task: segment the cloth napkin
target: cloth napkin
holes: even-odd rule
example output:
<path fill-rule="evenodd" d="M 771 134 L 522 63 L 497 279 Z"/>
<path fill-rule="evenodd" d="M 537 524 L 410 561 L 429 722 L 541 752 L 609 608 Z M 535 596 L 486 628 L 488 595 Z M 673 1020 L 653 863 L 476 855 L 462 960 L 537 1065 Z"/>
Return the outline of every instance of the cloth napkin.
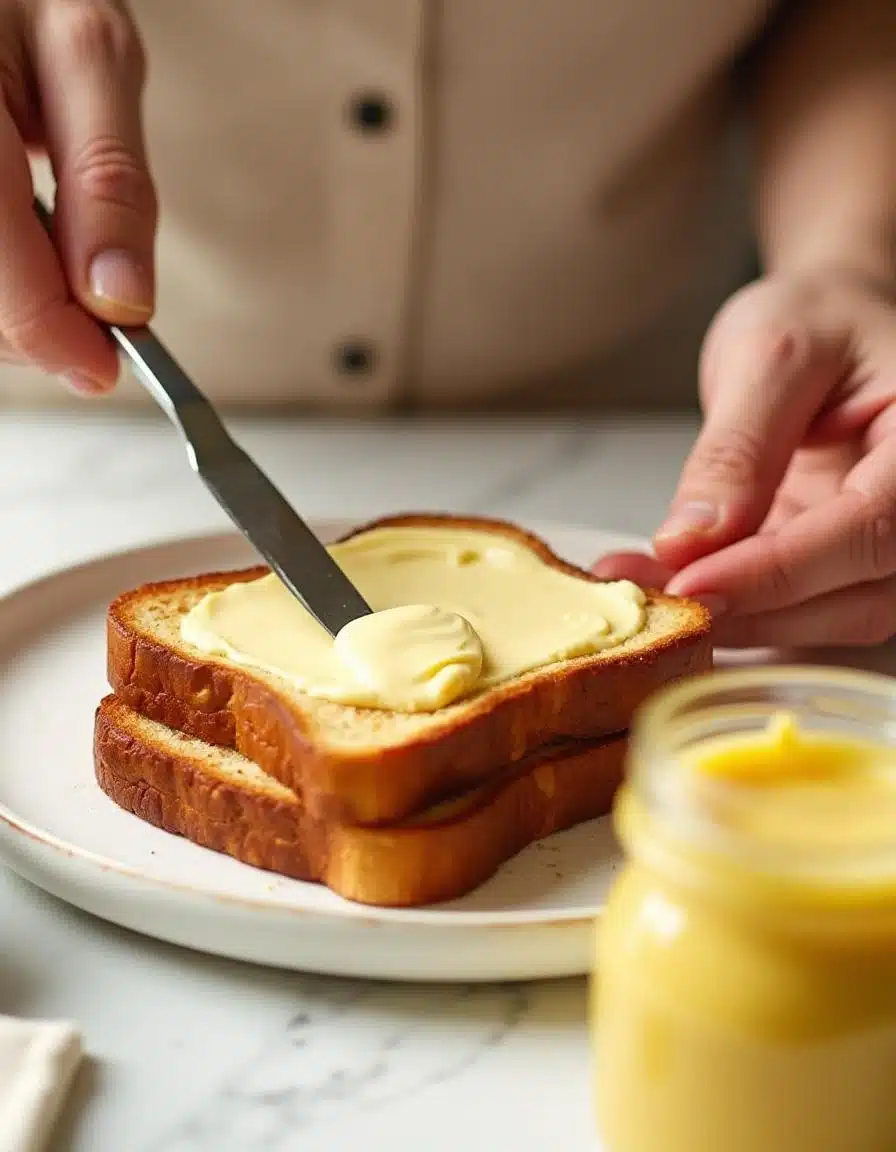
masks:
<path fill-rule="evenodd" d="M 0 1152 L 42 1152 L 82 1057 L 81 1035 L 73 1026 L 65 1023 L 31 1021 L 0 1016 Z"/>

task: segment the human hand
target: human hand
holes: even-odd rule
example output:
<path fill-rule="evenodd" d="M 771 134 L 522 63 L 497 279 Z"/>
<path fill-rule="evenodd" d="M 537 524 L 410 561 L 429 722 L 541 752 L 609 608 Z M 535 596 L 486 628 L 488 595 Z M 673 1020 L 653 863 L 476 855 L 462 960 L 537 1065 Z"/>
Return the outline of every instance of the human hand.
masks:
<path fill-rule="evenodd" d="M 154 298 L 153 248 L 157 219 L 155 191 L 147 167 L 141 117 L 145 65 L 139 36 L 123 2 L 116 0 L 0 0 L 0 184 L 0 359 L 29 363 L 64 377 L 81 394 L 95 394 L 113 387 L 119 370 L 114 347 L 94 318 L 120 324 L 143 324 L 152 316 Z M 46 150 L 57 182 L 52 241 L 33 212 L 33 189 L 27 154 L 32 150 Z"/>
<path fill-rule="evenodd" d="M 721 309 L 705 341 L 699 376 L 705 423 L 685 466 L 667 520 L 654 539 L 655 558 L 622 554 L 605 557 L 595 568 L 603 578 L 627 578 L 680 595 L 699 597 L 714 614 L 717 642 L 724 646 L 802 646 L 879 643 L 896 634 L 896 291 L 843 272 L 833 271 L 797 280 L 769 278 L 744 288 Z"/>

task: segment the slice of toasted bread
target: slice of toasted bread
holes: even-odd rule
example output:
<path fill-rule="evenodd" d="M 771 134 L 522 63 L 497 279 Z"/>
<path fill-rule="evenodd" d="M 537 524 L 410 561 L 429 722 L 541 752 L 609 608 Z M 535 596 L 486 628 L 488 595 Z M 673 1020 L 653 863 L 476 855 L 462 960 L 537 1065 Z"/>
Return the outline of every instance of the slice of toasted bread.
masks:
<path fill-rule="evenodd" d="M 711 664 L 710 617 L 701 605 L 653 593 L 648 595 L 646 627 L 637 635 L 614 648 L 533 671 L 432 714 L 406 714 L 348 707 L 309 697 L 281 678 L 198 652 L 180 638 L 180 618 L 207 593 L 239 580 L 254 580 L 266 571 L 259 569 L 201 576 L 145 586 L 116 598 L 108 613 L 108 678 L 115 693 L 138 713 L 222 747 L 235 748 L 261 764 L 265 771 L 299 794 L 313 815 L 358 825 L 394 821 L 459 790 L 480 784 L 498 769 L 557 739 L 601 737 L 626 730 L 635 710 L 650 693 L 674 679 L 707 669 Z M 495 520 L 408 515 L 375 522 L 358 532 L 384 525 L 466 526 L 521 540 L 548 564 L 587 581 L 595 577 L 558 559 L 542 541 L 513 526 Z"/>
<path fill-rule="evenodd" d="M 102 701 L 97 711 L 94 742 L 96 774 L 100 786 L 116 804 L 152 824 L 248 864 L 299 879 L 322 882 L 342 896 L 361 903 L 384 906 L 415 906 L 453 899 L 473 890 L 526 845 L 551 833 L 607 812 L 621 777 L 626 746 L 624 736 L 601 742 L 578 742 L 525 758 L 491 783 L 394 825 L 368 828 L 331 823 L 312 816 L 295 795 L 239 753 L 202 742 L 140 716 L 111 695 Z"/>

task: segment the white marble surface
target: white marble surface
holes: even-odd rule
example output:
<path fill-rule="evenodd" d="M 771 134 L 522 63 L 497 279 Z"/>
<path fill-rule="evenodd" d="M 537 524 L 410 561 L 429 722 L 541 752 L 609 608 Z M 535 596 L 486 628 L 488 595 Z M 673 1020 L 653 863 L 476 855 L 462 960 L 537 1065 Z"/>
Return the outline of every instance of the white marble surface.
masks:
<path fill-rule="evenodd" d="M 306 978 L 206 958 L 134 936 L 70 909 L 0 869 L 0 1012 L 74 1019 L 83 1026 L 91 1060 L 80 1077 L 53 1146 L 58 1152 L 309 1152 L 357 1147 L 370 1152 L 455 1152 L 460 1147 L 481 1150 L 596 1152 L 591 1117 L 585 987 L 578 981 L 520 987 L 408 989 Z M 694 430 L 690 424 L 560 424 L 500 420 L 485 424 L 361 426 L 235 422 L 234 430 L 305 514 L 366 516 L 417 507 L 566 521 L 647 534 L 660 517 Z M 73 416 L 22 416 L 5 411 L 0 422 L 0 589 L 81 558 L 174 533 L 223 526 L 224 518 L 188 470 L 177 436 L 158 419 L 109 418 L 96 407 Z"/>

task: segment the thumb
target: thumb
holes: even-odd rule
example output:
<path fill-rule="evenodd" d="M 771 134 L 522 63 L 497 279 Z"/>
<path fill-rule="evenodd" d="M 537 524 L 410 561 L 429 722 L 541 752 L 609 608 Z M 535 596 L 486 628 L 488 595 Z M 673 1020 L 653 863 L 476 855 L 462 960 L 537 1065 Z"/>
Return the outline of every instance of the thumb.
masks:
<path fill-rule="evenodd" d="M 825 398 L 837 382 L 847 344 L 845 337 L 819 331 L 775 290 L 761 284 L 745 290 L 725 307 L 707 337 L 701 368 L 706 413 L 704 425 L 687 460 L 668 517 L 653 539 L 660 562 L 676 570 L 707 554 L 755 532 L 764 521 L 793 456 Z"/>
<path fill-rule="evenodd" d="M 40 5 L 35 32 L 35 66 L 42 105 L 47 143 L 57 182 L 55 221 L 56 239 L 73 292 L 84 308 L 107 322 L 138 326 L 148 321 L 154 309 L 154 245 L 157 220 L 156 198 L 146 159 L 141 113 L 145 66 L 139 36 L 124 7 L 103 0 L 93 3 Z"/>

